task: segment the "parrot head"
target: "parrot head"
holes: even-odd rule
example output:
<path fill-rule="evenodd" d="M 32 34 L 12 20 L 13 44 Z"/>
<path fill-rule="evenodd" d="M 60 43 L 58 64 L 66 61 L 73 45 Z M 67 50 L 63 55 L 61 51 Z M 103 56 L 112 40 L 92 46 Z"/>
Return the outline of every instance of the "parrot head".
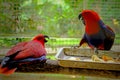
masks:
<path fill-rule="evenodd" d="M 42 43 L 43 44 L 47 42 L 49 38 L 47 35 L 39 34 L 36 36 L 31 40 L 36 40 Z M 47 39 L 46 40 L 46 38 L 47 38 Z"/>
<path fill-rule="evenodd" d="M 85 25 L 88 20 L 92 20 L 96 21 L 100 20 L 100 18 L 96 12 L 92 10 L 83 10 L 78 16 L 79 21 L 81 19 L 84 25 Z"/>
<path fill-rule="evenodd" d="M 98 23 L 100 22 L 98 21 L 102 21 L 101 20 L 99 16 L 95 11 L 91 10 L 83 10 L 78 16 L 79 20 L 80 18 L 85 26 L 85 32 L 90 35 L 98 33 L 98 32 L 100 29 L 100 27 Z M 81 18 L 82 18 L 83 19 L 81 19 Z"/>

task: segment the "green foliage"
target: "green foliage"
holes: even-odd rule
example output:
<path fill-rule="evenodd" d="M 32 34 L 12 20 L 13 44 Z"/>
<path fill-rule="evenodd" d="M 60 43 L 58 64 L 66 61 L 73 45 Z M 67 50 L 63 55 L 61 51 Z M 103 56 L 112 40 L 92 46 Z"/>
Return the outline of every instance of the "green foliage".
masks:
<path fill-rule="evenodd" d="M 64 35 L 68 36 L 72 34 L 72 33 L 66 31 L 68 31 L 70 27 L 78 26 L 77 29 L 80 29 L 78 25 L 75 23 L 79 23 L 78 22 L 76 18 L 78 14 L 78 12 L 75 12 L 74 9 L 73 5 L 70 4 L 72 3 L 68 0 L 49 0 L 24 0 L 15 1 L 17 0 L 11 1 L 7 0 L 5 1 L 1 1 L 0 4 L 1 4 L 0 7 L 2 7 L 1 10 L 0 16 L 2 20 L 0 26 L 1 26 L 0 31 L 1 34 L 9 33 L 10 34 L 14 34 L 19 33 L 17 34 L 26 33 L 32 32 L 33 34 L 40 33 L 49 34 L 51 36 L 60 36 Z M 6 12 L 7 10 L 7 14 Z"/>
<path fill-rule="evenodd" d="M 27 41 L 31 39 L 29 38 L 0 38 L 0 48 L 9 48 L 20 42 L 25 41 Z"/>
<path fill-rule="evenodd" d="M 71 46 L 78 45 L 80 40 L 80 38 L 52 38 L 48 41 L 47 45 L 54 48 L 56 47 L 67 46 Z"/>
<path fill-rule="evenodd" d="M 81 22 L 77 19 L 79 12 L 80 12 L 84 9 L 92 9 L 99 13 L 101 17 L 104 21 L 107 24 L 115 30 L 116 34 L 119 34 L 120 30 L 119 32 L 120 21 L 119 16 L 120 12 L 119 7 L 120 9 L 120 4 L 119 0 L 109 0 L 111 1 L 105 0 L 100 0 L 102 1 L 94 0 L 53 0 L 55 1 L 51 0 L 0 0 L 0 35 L 9 34 L 13 35 L 14 34 L 25 34 L 26 36 L 33 35 L 40 33 L 46 34 L 50 36 L 57 37 L 81 37 L 83 33 L 84 28 Z"/>
<path fill-rule="evenodd" d="M 46 44 L 46 47 L 50 47 L 54 49 L 57 47 L 69 47 L 77 45 L 79 45 L 79 43 L 81 39 L 79 38 L 53 38 L 51 37 Z M 28 37 L 25 38 L 24 36 L 24 38 L 20 37 L 22 38 L 18 38 L 12 37 L 14 38 L 0 38 L 0 48 L 10 48 L 16 44 L 20 42 L 27 41 L 31 40 L 31 37 L 26 38 Z M 118 36 L 115 40 L 114 44 L 120 44 L 120 40 Z"/>
<path fill-rule="evenodd" d="M 54 55 L 49 55 L 49 54 L 45 57 L 47 57 L 47 59 L 53 60 L 57 60 L 56 59 Z"/>
<path fill-rule="evenodd" d="M 78 38 L 50 38 L 46 44 L 46 47 L 57 48 L 55 47 L 67 46 L 71 46 L 79 44 L 80 39 Z M 31 38 L 0 38 L 0 48 L 6 47 L 4 48 L 9 48 L 20 42 L 27 41 L 31 40 Z"/>

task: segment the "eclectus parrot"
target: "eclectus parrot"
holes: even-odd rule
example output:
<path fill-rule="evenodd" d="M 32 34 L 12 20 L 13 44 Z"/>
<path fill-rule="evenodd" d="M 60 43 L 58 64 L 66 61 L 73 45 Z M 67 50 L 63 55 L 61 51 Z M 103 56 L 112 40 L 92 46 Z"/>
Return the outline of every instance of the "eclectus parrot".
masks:
<path fill-rule="evenodd" d="M 8 51 L 6 55 L 3 59 L 0 66 L 0 74 L 4 74 L 9 75 L 13 73 L 14 73 L 17 68 L 17 66 L 18 66 L 22 63 L 24 63 L 34 61 L 38 61 L 38 60 L 42 62 L 42 61 L 45 62 L 46 60 L 46 53 L 47 53 L 45 49 L 45 45 L 44 47 L 45 42 L 47 42 L 46 38 L 50 38 L 49 37 L 42 34 L 40 34 L 36 36 L 30 41 L 26 42 L 21 42 L 12 47 L 11 50 Z"/>
<path fill-rule="evenodd" d="M 84 10 L 79 14 L 78 18 L 80 19 L 82 18 L 83 23 L 85 26 L 85 32 L 83 37 L 79 45 L 80 47 L 83 43 L 87 43 L 91 48 L 95 50 L 96 53 L 98 53 L 98 50 L 110 50 L 114 42 L 115 36 L 115 34 L 113 30 L 108 26 L 104 24 L 102 20 L 101 20 L 99 16 L 95 11 L 91 10 Z"/>

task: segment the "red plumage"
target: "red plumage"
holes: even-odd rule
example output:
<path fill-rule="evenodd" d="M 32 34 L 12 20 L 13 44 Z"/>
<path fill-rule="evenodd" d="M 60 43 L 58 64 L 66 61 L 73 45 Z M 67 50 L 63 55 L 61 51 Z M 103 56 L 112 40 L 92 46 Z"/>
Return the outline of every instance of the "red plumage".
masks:
<path fill-rule="evenodd" d="M 9 61 L 8 59 L 4 68 L 2 63 L 0 67 L 0 73 L 5 74 L 12 74 L 16 69 L 16 67 L 11 69 L 7 68 L 10 66 L 6 65 L 11 61 L 22 60 L 23 59 L 30 58 L 34 58 L 32 59 L 37 58 L 38 58 L 42 56 L 45 56 L 47 52 L 46 51 L 44 45 L 45 41 L 46 43 L 45 37 L 47 37 L 41 34 L 37 35 L 37 36 L 33 38 L 33 40 L 27 42 L 23 42 L 16 44 L 13 48 L 12 46 L 11 50 L 8 51 L 4 59 L 3 58 L 4 63 L 7 56 L 8 57 L 11 59 Z M 15 56 L 12 56 L 13 55 Z"/>
<path fill-rule="evenodd" d="M 91 35 L 92 34 L 97 34 L 95 33 L 99 32 L 100 28 L 98 24 L 98 23 L 100 19 L 99 15 L 94 11 L 92 10 L 83 10 L 81 14 L 82 14 L 82 16 L 85 21 L 85 30 L 87 34 Z"/>
<path fill-rule="evenodd" d="M 39 57 L 43 55 L 46 55 L 46 51 L 43 45 L 38 41 L 32 40 L 33 41 L 19 43 L 15 46 L 8 52 L 6 56 L 12 55 L 14 53 L 18 51 L 22 51 L 18 53 L 20 54 L 18 54 L 16 55 L 14 59 L 14 60 L 18 60 L 30 57 L 37 58 L 35 57 Z"/>

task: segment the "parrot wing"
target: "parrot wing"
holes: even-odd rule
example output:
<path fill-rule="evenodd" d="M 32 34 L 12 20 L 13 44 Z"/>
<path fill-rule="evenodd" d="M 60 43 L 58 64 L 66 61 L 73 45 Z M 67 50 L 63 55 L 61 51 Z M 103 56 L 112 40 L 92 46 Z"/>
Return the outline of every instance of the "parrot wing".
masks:
<path fill-rule="evenodd" d="M 104 43 L 104 49 L 106 50 L 110 50 L 114 42 L 115 36 L 115 34 L 113 30 L 108 26 L 103 23 L 101 19 L 99 22 L 99 24 L 101 29 L 105 36 Z"/>
<path fill-rule="evenodd" d="M 25 46 L 24 44 L 24 48 L 23 46 L 18 53 L 14 58 L 13 60 L 19 60 L 27 58 L 34 58 L 41 57 L 41 56 L 46 54 L 46 50 L 45 49 L 41 43 L 36 41 L 32 41 L 28 42 Z M 14 51 L 13 50 L 13 52 L 14 52 Z"/>
<path fill-rule="evenodd" d="M 110 50 L 114 42 L 115 36 L 115 34 L 112 29 L 108 26 L 105 26 L 108 28 L 104 30 L 104 32 L 106 36 L 105 40 L 104 41 L 104 46 L 106 50 Z"/>
<path fill-rule="evenodd" d="M 29 42 L 22 42 L 20 43 L 19 43 L 14 46 L 7 52 L 6 56 L 8 56 L 12 55 L 17 52 L 22 50 L 22 48 Z"/>

